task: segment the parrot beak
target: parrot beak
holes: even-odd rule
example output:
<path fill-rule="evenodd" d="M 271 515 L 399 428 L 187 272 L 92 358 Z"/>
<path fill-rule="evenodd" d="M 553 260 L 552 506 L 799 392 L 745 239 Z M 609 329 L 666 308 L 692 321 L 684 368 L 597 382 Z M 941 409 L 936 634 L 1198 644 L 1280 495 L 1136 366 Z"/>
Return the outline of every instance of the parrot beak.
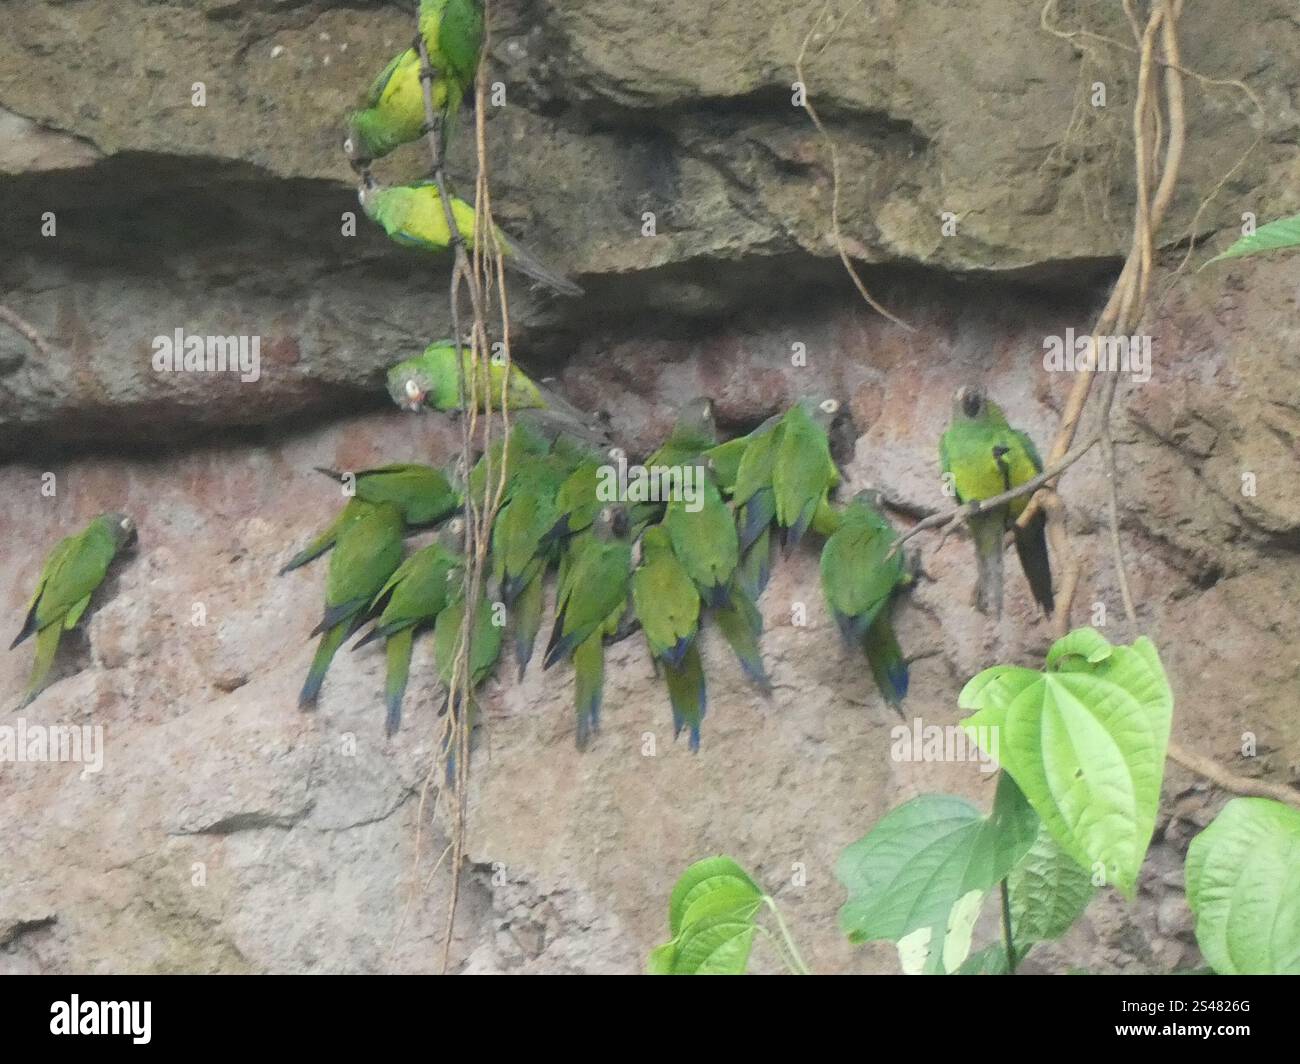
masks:
<path fill-rule="evenodd" d="M 427 393 L 422 389 L 414 379 L 408 379 L 404 387 L 406 401 L 401 408 L 413 412 L 417 412 L 422 408 Z"/>

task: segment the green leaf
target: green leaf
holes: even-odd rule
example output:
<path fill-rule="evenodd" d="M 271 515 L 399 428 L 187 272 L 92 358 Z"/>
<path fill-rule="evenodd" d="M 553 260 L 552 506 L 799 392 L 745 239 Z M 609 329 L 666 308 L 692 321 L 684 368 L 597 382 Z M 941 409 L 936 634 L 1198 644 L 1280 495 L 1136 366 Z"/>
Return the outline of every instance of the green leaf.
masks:
<path fill-rule="evenodd" d="M 690 975 L 737 975 L 744 974 L 757 928 L 752 919 L 725 913 L 717 913 L 702 918 L 685 928 L 679 941 L 673 970 L 675 974 Z"/>
<path fill-rule="evenodd" d="M 1048 653 L 1045 664 L 1049 670 L 1065 659 L 1078 657 L 1088 664 L 1096 664 L 1109 656 L 1114 648 L 1104 637 L 1093 628 L 1085 627 L 1072 631 L 1052 645 Z"/>
<path fill-rule="evenodd" d="M 1275 250 L 1280 250 L 1300 246 L 1300 215 L 1274 221 L 1258 228 L 1254 234 L 1240 238 L 1226 250 L 1208 261 L 1207 265 L 1227 259 L 1237 258 Z"/>
<path fill-rule="evenodd" d="M 725 856 L 717 856 L 699 861 L 689 867 L 678 880 L 671 895 L 669 910 L 670 932 L 675 939 L 691 922 L 716 913 L 737 910 L 750 903 L 756 911 L 764 896 L 762 890 L 734 860 Z"/>
<path fill-rule="evenodd" d="M 969 957 L 954 974 L 959 975 L 1005 975 L 1008 971 L 1007 958 L 1004 943 L 998 942 L 981 949 Z"/>
<path fill-rule="evenodd" d="M 979 711 L 962 723 L 978 742 L 981 728 L 995 728 L 999 749 L 987 750 L 1018 783 L 1028 800 L 1062 848 L 1087 870 L 1099 861 L 1125 895 L 1131 898 L 1155 823 L 1172 711 L 1172 695 L 1154 647 L 1145 637 L 1128 646 L 1105 647 L 1085 634 L 1073 633 L 1074 647 L 1054 648 L 1053 662 L 1069 669 L 1044 673 L 1001 667 L 992 678 L 981 672 L 962 692 L 961 704 Z"/>
<path fill-rule="evenodd" d="M 854 943 L 883 939 L 896 943 L 921 927 L 945 931 L 954 905 L 972 891 L 985 892 L 1004 877 L 1030 846 L 1033 836 L 1029 806 L 1009 782 L 995 800 L 996 816 L 985 818 L 974 805 L 962 798 L 938 795 L 919 796 L 887 814 L 865 837 L 845 848 L 835 873 L 850 895 L 840 912 L 841 928 Z"/>
<path fill-rule="evenodd" d="M 1034 943 L 1057 938 L 1070 928 L 1086 908 L 1095 891 L 1091 878 L 1054 840 L 1049 831 L 1043 828 L 1022 861 L 1013 869 L 1008 877 L 1013 936 L 1018 954 L 1023 956 Z"/>
<path fill-rule="evenodd" d="M 668 975 L 673 974 L 677 955 L 677 946 L 676 941 L 671 941 L 653 949 L 649 955 L 647 966 L 647 974 L 654 975 Z"/>
<path fill-rule="evenodd" d="M 1220 974 L 1300 974 L 1300 811 L 1264 798 L 1238 798 L 1229 802 L 1215 820 L 1190 843 L 1185 869 L 1188 902 L 1197 919 L 1196 937 L 1206 961 Z"/>

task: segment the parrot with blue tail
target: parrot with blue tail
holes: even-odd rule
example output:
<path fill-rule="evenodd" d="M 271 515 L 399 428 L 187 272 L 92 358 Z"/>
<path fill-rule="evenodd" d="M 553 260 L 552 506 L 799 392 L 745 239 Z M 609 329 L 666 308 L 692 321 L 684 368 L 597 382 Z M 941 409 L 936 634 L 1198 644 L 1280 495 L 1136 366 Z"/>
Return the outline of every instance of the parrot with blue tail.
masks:
<path fill-rule="evenodd" d="M 386 732 L 391 738 L 400 727 L 403 700 L 407 684 L 415 636 L 419 630 L 432 625 L 458 589 L 453 583 L 459 580 L 463 563 L 460 546 L 464 531 L 462 518 L 453 518 L 440 531 L 437 540 L 406 558 L 376 595 L 371 605 L 371 612 L 384 605 L 370 631 L 352 645 L 355 650 L 380 637 L 385 640 L 386 666 Z"/>
<path fill-rule="evenodd" d="M 892 624 L 889 608 L 898 590 L 909 582 L 902 551 L 894 551 L 898 536 L 882 511 L 880 493 L 868 490 L 859 492 L 839 513 L 839 527 L 827 538 L 821 554 L 820 569 L 824 598 L 846 644 L 864 651 L 876 683 L 885 700 L 901 714 L 901 704 L 908 690 L 909 672 Z"/>
<path fill-rule="evenodd" d="M 1010 427 L 1002 410 L 977 386 L 964 386 L 955 393 L 951 421 L 940 442 L 941 465 L 960 503 L 988 499 L 1025 483 L 1043 471 L 1042 459 L 1028 434 Z M 1049 616 L 1054 608 L 1051 569 L 1046 540 L 1046 518 L 1041 509 L 1023 530 L 1014 524 L 1030 500 L 1026 494 L 1002 506 L 972 515 L 969 522 L 976 549 L 978 571 L 974 604 L 981 612 L 1001 617 L 1003 601 L 1003 554 L 1006 529 L 1014 528 L 1016 548 L 1034 599 Z"/>
<path fill-rule="evenodd" d="M 831 454 L 829 432 L 839 412 L 839 403 L 833 399 L 816 400 L 804 399 L 792 406 L 782 419 L 771 472 L 776 521 L 783 531 L 783 543 L 787 549 L 796 545 L 810 526 L 816 513 L 827 502 L 829 491 L 839 483 L 839 473 Z"/>
<path fill-rule="evenodd" d="M 401 511 L 391 503 L 370 504 L 358 501 L 358 514 L 340 532 L 331 555 L 326 584 L 326 607 L 321 620 L 310 635 L 321 635 L 318 647 L 299 698 L 299 707 L 306 711 L 315 708 L 325 675 L 340 644 L 363 623 L 367 609 L 401 562 L 404 527 Z"/>
<path fill-rule="evenodd" d="M 667 531 L 661 524 L 646 529 L 641 539 L 641 560 L 632 577 L 632 596 L 635 615 L 641 626 L 653 659 L 663 666 L 674 724 L 674 736 L 688 727 L 690 749 L 699 750 L 701 722 L 707 707 L 707 689 L 697 641 L 701 606 L 698 591 L 673 551 Z"/>
<path fill-rule="evenodd" d="M 600 511 L 591 529 L 580 536 L 569 561 L 558 592 L 555 621 L 544 660 L 544 669 L 567 657 L 573 659 L 575 674 L 576 744 L 584 750 L 592 732 L 598 730 L 603 690 L 604 637 L 616 635 L 627 606 L 632 556 L 628 514 L 622 506 L 607 506 Z"/>

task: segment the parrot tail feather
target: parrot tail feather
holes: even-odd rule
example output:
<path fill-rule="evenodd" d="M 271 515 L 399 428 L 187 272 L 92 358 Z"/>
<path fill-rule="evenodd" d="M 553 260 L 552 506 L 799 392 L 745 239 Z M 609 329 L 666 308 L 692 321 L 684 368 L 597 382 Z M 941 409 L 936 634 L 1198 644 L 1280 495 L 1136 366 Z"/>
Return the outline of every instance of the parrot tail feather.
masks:
<path fill-rule="evenodd" d="M 867 631 L 862 644 L 875 681 L 884 699 L 902 715 L 901 704 L 907 693 L 909 684 L 909 670 L 891 621 L 887 616 L 880 616 Z"/>
<path fill-rule="evenodd" d="M 335 654 L 349 632 L 347 622 L 340 622 L 322 634 L 305 682 L 299 697 L 299 707 L 304 710 L 310 710 L 315 708 L 326 673 Z"/>
<path fill-rule="evenodd" d="M 693 752 L 698 752 L 700 740 L 700 726 L 707 709 L 707 687 L 698 648 L 693 642 L 680 667 L 665 666 L 665 678 L 668 689 L 674 722 L 674 738 L 679 734 L 684 726 L 690 729 L 690 747 Z"/>
<path fill-rule="evenodd" d="M 359 610 L 367 604 L 368 598 L 355 599 L 327 608 L 324 613 L 321 620 L 309 636 L 315 636 L 328 630 L 358 614 Z"/>
<path fill-rule="evenodd" d="M 32 604 L 26 616 L 22 629 L 11 643 L 9 649 L 13 650 L 36 631 L 37 624 L 36 617 L 39 601 L 39 597 Z"/>
<path fill-rule="evenodd" d="M 1054 611 L 1054 599 L 1051 570 L 1046 538 L 1046 516 L 1040 509 L 1026 528 L 1016 530 L 1015 541 L 1018 556 L 1035 600 L 1050 617 Z"/>
<path fill-rule="evenodd" d="M 775 514 L 774 499 L 769 489 L 759 491 L 742 505 L 742 514 L 739 531 L 739 545 L 742 552 L 748 550 L 769 526 Z"/>
<path fill-rule="evenodd" d="M 58 648 L 63 627 L 61 622 L 56 621 L 41 629 L 37 634 L 36 653 L 27 690 L 17 709 L 22 709 L 33 701 L 48 685 Z"/>
<path fill-rule="evenodd" d="M 576 741 L 579 749 L 585 749 L 591 734 L 599 730 L 599 718 L 603 693 L 603 661 L 604 651 L 602 634 L 597 630 L 576 648 L 574 655 L 575 681 L 575 709 L 577 717 Z"/>
<path fill-rule="evenodd" d="M 992 513 L 986 516 L 973 518 L 970 523 L 976 549 L 978 570 L 975 599 L 977 609 L 984 614 L 998 617 L 1002 615 L 1003 586 L 1004 516 L 1000 513 Z"/>
<path fill-rule="evenodd" d="M 797 546 L 810 526 L 818 503 L 814 500 L 809 502 L 801 509 L 794 522 L 785 530 L 783 538 L 783 547 L 787 552 Z"/>
<path fill-rule="evenodd" d="M 314 466 L 314 470 L 326 476 L 335 481 L 340 483 L 344 482 L 344 474 L 338 471 L 326 467 Z"/>
<path fill-rule="evenodd" d="M 523 275 L 562 294 L 576 297 L 584 294 L 583 289 L 571 280 L 543 265 L 535 256 L 521 248 L 518 244 L 511 242 L 505 249 L 505 262 Z"/>
<path fill-rule="evenodd" d="M 386 733 L 390 738 L 398 731 L 401 721 L 403 699 L 408 680 L 413 648 L 414 626 L 399 630 L 388 638 L 386 645 L 386 662 L 387 666 L 385 691 L 387 712 L 385 726 Z"/>

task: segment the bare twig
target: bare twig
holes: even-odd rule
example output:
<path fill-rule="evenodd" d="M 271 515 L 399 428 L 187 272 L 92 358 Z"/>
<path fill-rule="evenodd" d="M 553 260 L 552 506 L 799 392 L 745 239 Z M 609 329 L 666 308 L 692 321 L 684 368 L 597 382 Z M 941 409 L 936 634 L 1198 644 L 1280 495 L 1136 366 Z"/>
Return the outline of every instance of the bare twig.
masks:
<path fill-rule="evenodd" d="M 842 264 L 862 298 L 870 307 L 890 321 L 910 332 L 916 331 L 914 327 L 901 319 L 882 306 L 870 293 L 848 254 L 840 229 L 839 212 L 841 185 L 837 145 L 825 127 L 812 102 L 804 70 L 804 62 L 811 41 L 818 27 L 829 12 L 830 0 L 826 0 L 806 34 L 795 64 L 797 82 L 803 87 L 802 106 L 827 145 L 831 162 L 832 190 L 831 223 L 832 239 Z M 833 35 L 843 23 L 843 19 L 835 25 L 828 37 Z"/>

